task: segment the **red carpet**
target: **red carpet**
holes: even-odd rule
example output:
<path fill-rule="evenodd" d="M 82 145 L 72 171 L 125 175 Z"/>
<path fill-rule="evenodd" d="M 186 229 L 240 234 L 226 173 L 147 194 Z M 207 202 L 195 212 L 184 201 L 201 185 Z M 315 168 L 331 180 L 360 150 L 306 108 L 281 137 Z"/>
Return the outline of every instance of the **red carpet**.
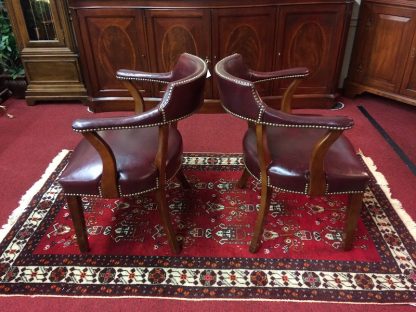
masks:
<path fill-rule="evenodd" d="M 409 105 L 404 105 L 391 100 L 380 101 L 378 98 L 367 96 L 360 101 L 362 105 L 380 125 L 387 133 L 400 147 L 406 154 L 412 162 L 416 164 L 416 141 L 413 136 L 416 132 L 416 107 Z M 402 124 L 412 125 L 407 131 L 403 131 Z"/>
<path fill-rule="evenodd" d="M 416 256 L 415 242 L 374 180 L 365 195 L 362 216 L 353 250 L 349 252 L 340 251 L 341 234 L 346 200 L 345 196 L 333 196 L 308 200 L 305 196 L 290 194 L 273 194 L 271 212 L 267 218 L 261 253 L 250 255 L 247 248 L 256 214 L 259 186 L 253 180 L 247 190 L 235 190 L 235 184 L 242 169 L 241 158 L 231 155 L 186 154 L 184 168 L 193 188 L 185 192 L 174 182 L 170 183 L 168 200 L 172 218 L 184 248 L 180 256 L 169 256 L 169 249 L 155 211 L 155 201 L 150 195 L 129 200 L 85 200 L 84 205 L 92 252 L 88 254 L 79 255 L 60 188 L 55 180 L 67 162 L 65 158 L 40 189 L 8 235 L 0 244 L 0 293 L 76 296 L 142 296 L 183 298 L 262 299 L 329 302 L 373 302 L 394 303 L 415 302 L 416 274 L 414 263 Z"/>
<path fill-rule="evenodd" d="M 80 117 L 92 116 L 81 104 L 67 104 L 39 105 L 31 107 L 27 106 L 24 101 L 10 100 L 5 103 L 10 111 L 16 118 L 11 120 L 0 117 L 0 197 L 2 201 L 2 209 L 0 209 L 0 223 L 6 223 L 9 215 L 13 210 L 24 192 L 37 180 L 53 157 L 63 148 L 73 148 L 80 139 L 79 135 L 72 132 L 70 126 L 73 120 Z M 12 298 L 0 298 L 3 311 L 20 311 L 29 309 L 34 311 L 55 310 L 75 311 L 90 310 L 114 311 L 143 309 L 157 311 L 173 310 L 178 311 L 251 311 L 255 309 L 265 311 L 287 310 L 306 311 L 330 310 L 345 311 L 414 311 L 412 307 L 405 305 L 397 306 L 367 305 L 314 304 L 259 302 L 213 302 L 207 303 L 162 301 L 149 299 L 100 300 L 92 299 L 77 300 L 58 298 L 30 298 L 26 297 Z M 414 186 L 416 179 L 358 110 L 356 105 L 363 105 L 373 114 L 372 108 L 366 105 L 368 98 L 359 98 L 353 101 L 344 99 L 345 109 L 338 111 L 320 111 L 318 113 L 351 116 L 355 121 L 355 127 L 347 133 L 356 148 L 360 148 L 367 156 L 371 157 L 390 183 L 390 187 L 393 197 L 400 199 L 405 210 L 416 220 L 416 215 Z M 216 115 L 197 115 L 178 123 L 184 137 L 185 150 L 191 152 L 200 151 L 223 152 L 240 152 L 242 132 L 246 126 L 245 122 L 224 114 Z M 400 123 L 388 124 L 383 123 L 384 128 L 395 127 L 400 133 L 411 133 L 415 122 L 402 119 Z M 383 105 L 389 101 L 377 98 L 372 100 L 377 111 L 377 103 L 384 106 L 380 113 L 391 115 L 391 105 Z M 416 108 L 396 103 L 395 109 L 405 113 Z M 406 140 L 413 145 L 416 137 L 409 135 Z"/>

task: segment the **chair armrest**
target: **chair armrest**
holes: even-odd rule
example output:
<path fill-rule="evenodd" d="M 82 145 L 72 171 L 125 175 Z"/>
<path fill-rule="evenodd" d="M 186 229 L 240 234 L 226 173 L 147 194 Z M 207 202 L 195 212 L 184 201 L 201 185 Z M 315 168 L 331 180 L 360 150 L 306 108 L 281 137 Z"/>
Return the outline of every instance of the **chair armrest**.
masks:
<path fill-rule="evenodd" d="M 309 75 L 309 71 L 307 68 L 303 67 L 297 67 L 299 68 L 294 68 L 288 69 L 269 72 L 263 72 L 251 70 L 249 70 L 250 80 L 256 83 L 261 82 L 272 80 L 282 79 L 295 78 L 303 78 L 308 76 Z"/>
<path fill-rule="evenodd" d="M 149 82 L 168 83 L 171 81 L 172 77 L 172 72 L 160 73 L 154 73 L 139 71 L 123 69 L 121 69 L 117 71 L 116 75 L 117 79 L 126 80 L 147 81 Z"/>
<path fill-rule="evenodd" d="M 148 111 L 138 115 L 122 117 L 99 118 L 89 119 L 79 119 L 74 121 L 72 125 L 73 130 L 77 132 L 93 132 L 107 130 L 116 130 L 136 128 L 156 126 L 166 123 L 164 122 L 163 113 L 156 107 Z"/>
<path fill-rule="evenodd" d="M 311 128 L 315 128 L 335 130 L 344 130 L 352 128 L 354 124 L 353 120 L 351 118 L 342 116 L 314 116 L 296 115 L 290 114 L 273 109 L 267 106 L 258 122 L 261 123 L 272 126 L 288 127 Z"/>

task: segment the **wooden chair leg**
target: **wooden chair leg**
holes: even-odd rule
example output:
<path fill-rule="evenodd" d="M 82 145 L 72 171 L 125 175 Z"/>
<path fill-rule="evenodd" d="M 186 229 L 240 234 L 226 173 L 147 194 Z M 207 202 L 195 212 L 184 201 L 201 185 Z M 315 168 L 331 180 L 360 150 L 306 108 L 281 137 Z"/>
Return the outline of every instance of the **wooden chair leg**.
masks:
<path fill-rule="evenodd" d="M 259 211 L 257 217 L 253 235 L 249 249 L 250 253 L 256 253 L 260 247 L 261 241 L 261 237 L 263 233 L 264 221 L 267 214 L 269 210 L 272 189 L 266 185 L 262 185 L 261 196 L 261 202 Z"/>
<path fill-rule="evenodd" d="M 85 221 L 81 199 L 79 196 L 66 196 L 66 199 L 73 223 L 80 251 L 84 253 L 89 251 L 88 235 L 87 233 Z"/>
<path fill-rule="evenodd" d="M 174 254 L 178 254 L 180 251 L 180 247 L 175 234 L 170 220 L 168 206 L 166 200 L 166 194 L 164 186 L 162 184 L 156 192 L 156 198 L 158 205 L 159 212 L 163 227 L 167 236 L 169 245 L 171 250 Z"/>
<path fill-rule="evenodd" d="M 238 182 L 237 183 L 237 187 L 241 189 L 246 187 L 247 181 L 250 175 L 247 169 L 245 167 L 244 170 Z"/>
<path fill-rule="evenodd" d="M 349 198 L 349 205 L 347 211 L 346 219 L 344 228 L 343 237 L 343 249 L 346 251 L 351 250 L 352 248 L 355 230 L 356 230 L 361 208 L 362 206 L 363 192 L 358 194 L 351 194 Z"/>
<path fill-rule="evenodd" d="M 176 176 L 179 181 L 184 189 L 190 189 L 191 187 L 191 186 L 185 176 L 183 172 L 183 171 L 182 167 L 177 173 Z"/>

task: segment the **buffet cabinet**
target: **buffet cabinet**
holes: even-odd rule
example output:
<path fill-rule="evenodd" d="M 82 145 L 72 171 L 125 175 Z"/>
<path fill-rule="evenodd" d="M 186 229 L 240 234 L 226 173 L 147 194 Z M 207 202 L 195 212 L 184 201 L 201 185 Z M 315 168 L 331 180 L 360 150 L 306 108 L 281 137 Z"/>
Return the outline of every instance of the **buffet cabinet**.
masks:
<path fill-rule="evenodd" d="M 412 1 L 386 1 L 382 0 L 370 1 L 365 0 L 362 2 L 359 20 L 349 72 L 344 88 L 346 95 L 351 97 L 364 92 L 376 94 L 416 106 L 416 3 Z"/>
<path fill-rule="evenodd" d="M 83 83 L 75 40 L 68 16 L 68 9 L 66 0 L 6 0 L 5 3 L 19 49 L 28 84 L 25 96 L 26 101 L 30 105 L 38 101 L 49 101 L 74 100 L 87 101 L 87 92 Z"/>
<path fill-rule="evenodd" d="M 265 0 L 252 1 L 244 0 L 176 1 L 140 0 L 111 1 L 68 0 L 73 24 L 77 39 L 83 72 L 88 92 L 90 107 L 93 111 L 99 111 L 131 109 L 133 102 L 129 94 L 120 82 L 115 79 L 115 72 L 121 68 L 155 72 L 163 72 L 170 71 L 181 53 L 186 52 L 200 56 L 207 62 L 211 75 L 217 61 L 224 57 L 233 53 L 241 53 L 250 68 L 262 71 L 268 71 L 300 66 L 307 66 L 312 73 L 301 85 L 297 91 L 294 104 L 298 107 L 330 107 L 337 95 L 337 86 L 344 53 L 344 48 L 352 7 L 352 0 L 342 1 L 305 0 L 301 2 L 294 0 L 289 1 Z M 288 82 L 284 81 L 266 83 L 259 85 L 260 92 L 270 104 L 277 106 Z M 215 112 L 220 111 L 215 75 L 207 79 L 204 110 Z M 164 91 L 163 86 L 144 84 L 140 86 L 141 93 L 151 102 L 161 97 Z"/>

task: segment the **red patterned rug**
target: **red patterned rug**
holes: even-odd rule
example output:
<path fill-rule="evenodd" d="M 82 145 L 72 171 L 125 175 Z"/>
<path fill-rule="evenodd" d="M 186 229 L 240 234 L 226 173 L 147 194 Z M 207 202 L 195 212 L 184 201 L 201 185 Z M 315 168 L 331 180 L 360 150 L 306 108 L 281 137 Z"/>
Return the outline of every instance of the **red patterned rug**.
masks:
<path fill-rule="evenodd" d="M 311 198 L 295 194 L 274 192 L 260 251 L 254 255 L 247 252 L 259 202 L 259 184 L 250 179 L 248 189 L 241 190 L 234 187 L 242 170 L 240 155 L 184 154 L 184 171 L 193 188 L 184 191 L 175 180 L 169 184 L 168 199 L 172 220 L 184 248 L 179 256 L 171 256 L 159 219 L 154 198 L 150 195 L 129 199 L 113 200 L 83 199 L 91 249 L 90 253 L 81 255 L 76 244 L 72 224 L 57 178 L 67 162 L 68 156 L 64 151 L 55 161 L 41 181 L 31 190 L 38 189 L 36 194 L 27 194 L 13 220 L 14 225 L 0 244 L 0 294 L 75 296 L 108 296 L 159 297 L 201 299 L 269 299 L 280 300 L 375 303 L 416 303 L 416 245 L 414 239 L 402 220 L 407 215 L 399 208 L 394 209 L 391 202 L 373 178 L 366 193 L 353 251 L 345 252 L 341 249 L 341 234 L 347 198 L 341 195 Z M 407 223 L 415 226 L 408 218 Z"/>

